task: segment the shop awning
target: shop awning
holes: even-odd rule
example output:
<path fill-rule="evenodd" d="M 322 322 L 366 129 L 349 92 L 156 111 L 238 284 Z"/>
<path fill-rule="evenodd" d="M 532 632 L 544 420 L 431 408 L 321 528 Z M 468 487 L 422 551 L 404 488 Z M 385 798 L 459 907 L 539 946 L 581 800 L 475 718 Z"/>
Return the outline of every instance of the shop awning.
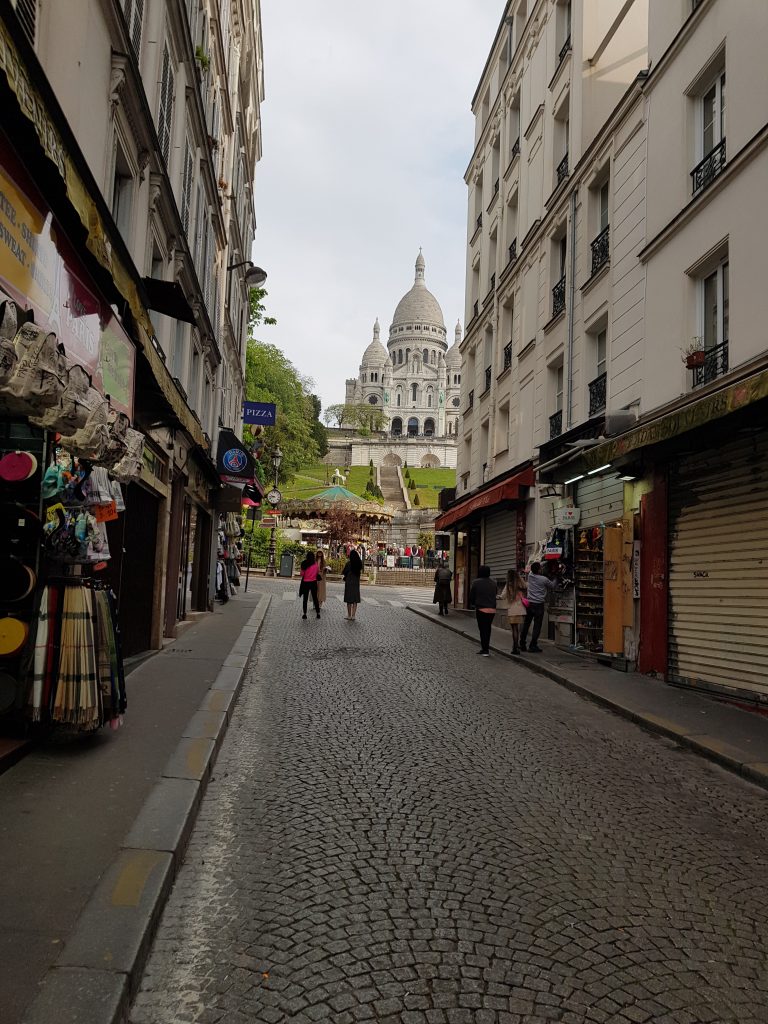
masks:
<path fill-rule="evenodd" d="M 581 463 L 588 471 L 610 464 L 632 452 L 664 442 L 745 408 L 752 404 L 768 397 L 768 369 L 760 372 L 687 404 L 668 414 L 649 421 L 609 441 L 591 448 L 582 454 Z"/>
<path fill-rule="evenodd" d="M 193 325 L 196 323 L 194 314 L 180 284 L 176 281 L 167 281 L 145 276 L 142 280 L 148 298 L 147 307 L 159 313 Z"/>
<path fill-rule="evenodd" d="M 445 530 L 456 523 L 468 518 L 471 514 L 502 502 L 518 500 L 521 496 L 521 488 L 533 486 L 535 477 L 533 468 L 529 467 L 516 475 L 458 503 L 444 513 L 435 520 L 435 530 Z"/>

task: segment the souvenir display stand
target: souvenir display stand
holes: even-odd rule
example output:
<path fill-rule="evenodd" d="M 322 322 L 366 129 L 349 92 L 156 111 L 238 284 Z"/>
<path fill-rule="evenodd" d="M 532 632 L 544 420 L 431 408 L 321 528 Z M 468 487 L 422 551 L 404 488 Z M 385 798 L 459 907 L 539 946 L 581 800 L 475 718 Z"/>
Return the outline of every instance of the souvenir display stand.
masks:
<path fill-rule="evenodd" d="M 601 652 L 603 647 L 604 583 L 603 548 L 603 528 L 595 526 L 576 530 L 576 641 L 578 645 L 591 652 Z"/>
<path fill-rule="evenodd" d="M 236 590 L 240 585 L 240 564 L 242 560 L 242 528 L 235 513 L 220 514 L 217 538 L 216 597 L 225 604 L 231 596 L 235 596 Z"/>
<path fill-rule="evenodd" d="M 121 485 L 140 476 L 145 438 L 130 427 L 128 417 L 92 386 L 91 378 L 81 365 L 70 364 L 55 335 L 37 327 L 28 312 L 0 292 L 0 517 L 5 538 L 0 553 L 0 727 L 18 731 L 24 722 L 89 733 L 102 725 L 118 728 L 127 705 L 116 600 L 108 584 L 99 580 L 110 559 L 106 522 L 125 511 Z"/>

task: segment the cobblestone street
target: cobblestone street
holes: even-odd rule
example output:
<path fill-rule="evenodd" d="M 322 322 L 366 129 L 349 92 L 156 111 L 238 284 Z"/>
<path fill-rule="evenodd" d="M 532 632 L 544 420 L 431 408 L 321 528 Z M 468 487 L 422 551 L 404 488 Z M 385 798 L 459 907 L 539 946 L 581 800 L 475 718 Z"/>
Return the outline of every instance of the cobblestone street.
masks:
<path fill-rule="evenodd" d="M 385 1024 L 521 1024 L 652 1021 L 658 1024 L 765 1024 L 768 1019 L 768 827 L 765 793 L 503 658 L 478 659 L 475 645 L 388 602 L 386 592 L 367 587 L 357 623 L 346 622 L 337 586 L 331 586 L 323 619 L 302 621 L 293 584 L 258 584 L 275 595 L 246 681 L 131 1012 L 131 1024 L 376 1021 Z"/>

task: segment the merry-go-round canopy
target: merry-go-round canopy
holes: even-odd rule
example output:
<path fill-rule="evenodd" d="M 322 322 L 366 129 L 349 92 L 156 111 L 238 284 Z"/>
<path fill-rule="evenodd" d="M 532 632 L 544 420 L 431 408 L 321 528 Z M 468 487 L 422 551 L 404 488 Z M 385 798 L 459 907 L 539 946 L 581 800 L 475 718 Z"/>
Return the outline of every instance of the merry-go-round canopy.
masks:
<path fill-rule="evenodd" d="M 281 510 L 285 515 L 303 518 L 323 519 L 327 514 L 336 509 L 347 511 L 367 522 L 380 522 L 393 519 L 394 511 L 387 506 L 380 505 L 376 502 L 365 500 L 344 487 L 336 485 L 324 490 L 312 497 L 304 499 L 289 499 L 281 502 Z"/>

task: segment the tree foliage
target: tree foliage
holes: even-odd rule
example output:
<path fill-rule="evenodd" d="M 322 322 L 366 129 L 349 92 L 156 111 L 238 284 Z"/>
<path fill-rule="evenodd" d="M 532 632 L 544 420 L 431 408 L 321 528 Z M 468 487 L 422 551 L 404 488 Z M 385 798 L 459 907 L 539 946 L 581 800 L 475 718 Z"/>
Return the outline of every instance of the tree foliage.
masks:
<path fill-rule="evenodd" d="M 251 288 L 249 296 L 249 337 L 246 355 L 246 396 L 249 401 L 272 402 L 277 406 L 276 425 L 260 431 L 260 440 L 264 442 L 258 458 L 260 480 L 268 484 L 273 482 L 272 455 L 278 445 L 282 449 L 283 457 L 279 473 L 279 481 L 284 483 L 290 481 L 298 469 L 308 462 L 316 461 L 327 453 L 327 434 L 319 419 L 321 408 L 320 399 L 312 393 L 313 382 L 310 378 L 302 375 L 281 350 L 274 345 L 256 339 L 253 332 L 262 325 L 275 325 L 276 318 L 267 315 L 264 302 L 268 292 L 262 288 Z M 253 441 L 253 432 L 246 426 L 244 433 L 248 443 Z"/>
<path fill-rule="evenodd" d="M 361 526 L 358 518 L 354 513 L 347 509 L 339 507 L 331 507 L 325 516 L 325 522 L 328 534 L 328 540 L 330 544 L 342 544 L 358 540 L 361 534 Z"/>
<path fill-rule="evenodd" d="M 382 408 L 365 403 L 345 403 L 328 405 L 323 416 L 326 423 L 330 425 L 335 422 L 338 427 L 346 427 L 357 430 L 362 434 L 367 434 L 385 429 L 387 422 L 387 417 Z"/>

